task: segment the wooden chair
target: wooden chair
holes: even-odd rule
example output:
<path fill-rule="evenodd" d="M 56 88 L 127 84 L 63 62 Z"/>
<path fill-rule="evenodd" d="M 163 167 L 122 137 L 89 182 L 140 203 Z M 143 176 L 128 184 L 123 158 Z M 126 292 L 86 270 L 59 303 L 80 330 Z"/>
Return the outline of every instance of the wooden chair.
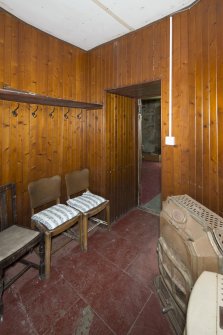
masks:
<path fill-rule="evenodd" d="M 3 320 L 3 292 L 30 268 L 33 267 L 39 270 L 39 276 L 42 280 L 44 277 L 44 234 L 34 230 L 17 225 L 16 200 L 16 186 L 13 182 L 5 185 L 0 186 L 0 319 Z M 39 265 L 28 260 L 23 258 L 30 251 L 39 244 L 39 252 L 40 260 Z M 5 271 L 11 264 L 17 261 L 21 262 L 24 266 L 16 272 L 13 268 L 13 273 L 6 280 Z"/>
<path fill-rule="evenodd" d="M 57 175 L 52 177 L 39 179 L 39 180 L 29 183 L 28 188 L 30 199 L 32 214 L 31 222 L 33 227 L 34 226 L 39 230 L 45 233 L 45 254 L 46 278 L 50 278 L 51 251 L 52 249 L 52 237 L 56 236 L 64 232 L 69 230 L 74 224 L 79 223 L 79 227 L 80 243 L 82 240 L 82 227 L 82 218 L 80 212 L 64 204 L 60 204 L 61 188 L 61 177 Z M 45 209 L 41 210 L 43 207 L 43 205 Z"/>
<path fill-rule="evenodd" d="M 93 194 L 89 191 L 89 169 L 83 169 L 79 171 L 74 171 L 65 175 L 65 178 L 67 194 L 68 199 L 67 204 L 74 208 L 82 213 L 83 226 L 83 233 L 82 237 L 83 239 L 82 243 L 84 251 L 87 251 L 87 240 L 88 232 L 93 228 L 88 228 L 88 219 L 91 218 L 95 223 L 93 227 L 103 224 L 107 225 L 107 226 L 110 231 L 110 206 L 109 201 L 100 196 Z M 106 211 L 106 221 L 101 220 L 95 217 L 93 217 L 104 210 Z"/>

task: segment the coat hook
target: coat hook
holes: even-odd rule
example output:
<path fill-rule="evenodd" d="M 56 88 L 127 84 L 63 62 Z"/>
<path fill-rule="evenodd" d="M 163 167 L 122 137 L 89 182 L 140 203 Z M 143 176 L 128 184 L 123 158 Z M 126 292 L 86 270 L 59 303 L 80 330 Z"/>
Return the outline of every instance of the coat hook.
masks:
<path fill-rule="evenodd" d="M 49 113 L 50 118 L 52 118 L 53 120 L 54 116 L 55 115 L 53 115 L 55 111 L 55 107 L 54 107 L 52 112 Z"/>
<path fill-rule="evenodd" d="M 64 114 L 64 118 L 67 119 L 68 119 L 69 107 L 67 113 Z"/>
<path fill-rule="evenodd" d="M 82 115 L 82 112 L 81 112 L 77 115 L 77 119 L 81 119 Z"/>
<path fill-rule="evenodd" d="M 38 108 L 34 109 L 36 110 L 32 112 L 32 115 L 35 119 L 37 117 L 37 113 L 36 113 L 38 109 L 39 106 L 36 107 Z"/>
<path fill-rule="evenodd" d="M 19 108 L 19 103 L 18 106 L 12 111 L 12 115 L 15 117 L 19 116 L 18 115 L 18 112 L 17 111 Z"/>

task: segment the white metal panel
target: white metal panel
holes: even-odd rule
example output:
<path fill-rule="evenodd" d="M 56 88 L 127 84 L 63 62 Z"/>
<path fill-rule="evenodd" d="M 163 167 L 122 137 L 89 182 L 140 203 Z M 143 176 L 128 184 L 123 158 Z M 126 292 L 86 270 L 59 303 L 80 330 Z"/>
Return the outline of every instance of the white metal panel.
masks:
<path fill-rule="evenodd" d="M 187 315 L 185 335 L 192 335 L 196 334 L 207 335 L 218 335 L 223 334 L 223 330 L 220 326 L 220 306 L 222 309 L 222 299 L 223 279 L 223 275 L 216 273 L 212 272 L 204 271 L 197 280 L 194 286 L 190 297 L 188 306 Z"/>
<path fill-rule="evenodd" d="M 29 24 L 39 29 L 85 50 L 91 49 L 101 44 L 123 35 L 133 30 L 137 29 L 193 3 L 195 0 L 113 0 L 27 0 L 0 0 L 0 7 Z"/>
<path fill-rule="evenodd" d="M 113 38 L 125 34 L 129 31 L 108 14 L 90 0 L 46 0 L 28 0 L 4 0 L 0 1 L 0 5 L 17 17 L 37 28 L 70 43 L 87 50 L 92 48 L 97 45 L 105 42 Z"/>
<path fill-rule="evenodd" d="M 103 5 L 107 7 L 131 26 L 135 29 L 137 29 L 157 20 L 164 17 L 185 7 L 186 7 L 194 2 L 194 0 L 157 0 L 153 1 L 149 0 L 121 0 L 123 1 L 117 0 L 99 0 Z"/>

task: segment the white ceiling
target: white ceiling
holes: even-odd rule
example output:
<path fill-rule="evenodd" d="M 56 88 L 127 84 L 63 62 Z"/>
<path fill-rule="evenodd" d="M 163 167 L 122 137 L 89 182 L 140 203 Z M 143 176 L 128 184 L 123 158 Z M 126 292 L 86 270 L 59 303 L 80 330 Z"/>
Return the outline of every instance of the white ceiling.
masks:
<path fill-rule="evenodd" d="M 0 7 L 29 24 L 60 39 L 79 47 L 85 50 L 89 50 L 99 45 L 135 30 L 186 7 L 192 4 L 195 0 L 99 0 L 0 0 Z"/>

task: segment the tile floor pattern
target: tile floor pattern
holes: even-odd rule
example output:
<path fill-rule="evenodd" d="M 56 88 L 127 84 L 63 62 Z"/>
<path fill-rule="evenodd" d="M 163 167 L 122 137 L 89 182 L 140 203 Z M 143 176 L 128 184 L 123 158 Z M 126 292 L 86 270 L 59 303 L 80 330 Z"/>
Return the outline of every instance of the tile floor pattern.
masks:
<path fill-rule="evenodd" d="M 35 270 L 29 271 L 4 293 L 4 321 L 0 325 L 0 335 L 20 335 L 24 334 L 41 335 L 141 335 L 169 335 L 173 334 L 166 318 L 162 315 L 160 304 L 153 283 L 153 279 L 158 273 L 156 247 L 159 225 L 159 218 L 139 209 L 134 209 L 113 224 L 111 232 L 99 228 L 89 239 L 89 249 L 87 253 L 83 253 L 75 241 L 69 243 L 53 255 L 51 278 L 44 281 L 40 281 Z"/>
<path fill-rule="evenodd" d="M 142 161 L 141 174 L 141 193 L 140 202 L 141 204 L 145 204 L 152 200 L 155 196 L 161 192 L 161 162 L 152 162 L 144 160 Z"/>

